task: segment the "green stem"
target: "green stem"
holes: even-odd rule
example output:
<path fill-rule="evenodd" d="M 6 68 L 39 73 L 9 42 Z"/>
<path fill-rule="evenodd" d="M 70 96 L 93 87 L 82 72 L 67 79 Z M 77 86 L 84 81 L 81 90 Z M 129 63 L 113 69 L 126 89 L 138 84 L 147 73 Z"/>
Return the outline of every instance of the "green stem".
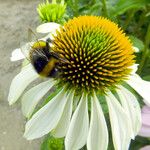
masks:
<path fill-rule="evenodd" d="M 108 13 L 106 4 L 106 0 L 102 0 L 103 8 L 104 12 L 104 16 L 107 17 L 108 17 Z"/>
<path fill-rule="evenodd" d="M 143 68 L 148 57 L 149 51 L 150 37 L 150 24 L 149 24 L 145 38 L 145 45 L 141 60 L 140 64 L 139 65 L 138 74 L 141 74 L 143 70 Z"/>
<path fill-rule="evenodd" d="M 143 12 L 140 16 L 136 30 L 137 29 L 138 29 L 143 25 L 145 21 L 144 21 L 146 13 L 146 11 L 143 11 Z"/>
<path fill-rule="evenodd" d="M 136 10 L 132 10 L 130 11 L 129 12 L 128 17 L 125 22 L 124 29 L 125 30 L 126 30 L 128 26 L 134 15 L 135 11 Z"/>
<path fill-rule="evenodd" d="M 146 16 L 145 18 L 146 14 L 147 11 L 144 10 L 142 14 L 141 14 L 138 22 L 136 27 L 134 29 L 135 34 L 137 31 L 140 31 L 141 28 L 141 27 L 145 22 Z M 141 36 L 141 32 L 138 33 L 140 34 L 137 36 Z"/>

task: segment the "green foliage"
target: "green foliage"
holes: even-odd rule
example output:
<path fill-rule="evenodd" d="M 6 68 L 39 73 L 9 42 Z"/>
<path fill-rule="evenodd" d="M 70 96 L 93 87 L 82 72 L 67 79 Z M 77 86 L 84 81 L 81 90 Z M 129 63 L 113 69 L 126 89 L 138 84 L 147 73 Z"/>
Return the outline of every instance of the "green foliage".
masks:
<path fill-rule="evenodd" d="M 66 0 L 67 6 L 68 15 L 72 18 L 72 17 L 82 15 L 100 15 L 101 11 L 100 10 L 102 7 L 102 2 L 98 0 L 81 0 L 83 1 L 79 0 Z"/>
<path fill-rule="evenodd" d="M 150 140 L 148 138 L 144 138 L 139 136 L 137 136 L 134 141 L 133 139 L 130 145 L 130 150 L 137 150 L 145 146 L 150 144 Z"/>
<path fill-rule="evenodd" d="M 137 9 L 141 10 L 139 9 L 144 9 L 149 2 L 148 0 L 127 0 L 129 1 L 125 0 L 117 0 L 116 3 L 112 3 L 112 5 L 110 5 L 109 9 L 110 15 L 113 14 L 113 18 L 115 16 L 121 15 L 127 11 L 133 9 Z M 107 2 L 109 3 L 113 1 L 111 1 L 111 0 Z"/>
<path fill-rule="evenodd" d="M 150 75 L 146 75 L 148 76 L 144 76 L 143 79 L 149 81 L 150 81 Z"/>
<path fill-rule="evenodd" d="M 138 48 L 140 52 L 141 51 L 144 49 L 144 45 L 143 41 L 142 41 L 138 38 L 132 35 L 129 35 L 129 37 L 134 46 Z"/>
<path fill-rule="evenodd" d="M 64 150 L 64 145 L 63 138 L 55 138 L 49 135 L 44 139 L 44 140 L 41 146 L 41 150 Z"/>

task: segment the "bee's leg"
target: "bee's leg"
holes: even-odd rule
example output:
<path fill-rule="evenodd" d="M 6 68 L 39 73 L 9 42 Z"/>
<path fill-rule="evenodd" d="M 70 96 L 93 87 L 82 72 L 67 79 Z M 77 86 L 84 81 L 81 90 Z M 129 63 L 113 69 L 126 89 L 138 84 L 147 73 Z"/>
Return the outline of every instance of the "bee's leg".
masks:
<path fill-rule="evenodd" d="M 55 67 L 50 71 L 48 76 L 51 77 L 55 78 L 59 77 L 60 70 L 58 61 L 55 65 Z"/>
<path fill-rule="evenodd" d="M 61 61 L 61 63 L 67 63 L 69 62 L 65 59 L 61 58 L 58 54 L 54 52 L 50 52 L 50 55 L 57 59 Z"/>
<path fill-rule="evenodd" d="M 60 58 L 58 54 L 54 52 L 50 52 L 50 55 L 59 60 Z"/>

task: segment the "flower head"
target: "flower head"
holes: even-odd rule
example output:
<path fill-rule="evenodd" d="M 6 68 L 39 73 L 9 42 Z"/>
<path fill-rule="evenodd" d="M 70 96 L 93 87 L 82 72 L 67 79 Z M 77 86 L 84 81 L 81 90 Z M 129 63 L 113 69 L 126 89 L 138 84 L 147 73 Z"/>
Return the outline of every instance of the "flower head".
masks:
<path fill-rule="evenodd" d="M 109 136 L 107 124 L 102 106 L 107 106 L 111 128 L 112 137 L 115 150 L 120 149 L 127 150 L 131 141 L 137 134 L 141 126 L 141 113 L 139 104 L 136 97 L 132 93 L 133 89 L 143 97 L 148 105 L 150 105 L 150 100 L 149 96 L 150 88 L 150 83 L 141 79 L 135 72 L 137 67 L 134 63 L 134 51 L 132 45 L 121 29 L 114 23 L 102 17 L 90 16 L 79 16 L 81 17 L 71 19 L 64 26 L 59 28 L 54 34 L 51 49 L 63 59 L 67 61 L 60 63 L 59 67 L 60 75 L 56 79 L 51 78 L 35 86 L 25 93 L 22 98 L 22 109 L 25 116 L 30 118 L 26 125 L 24 135 L 28 140 L 38 138 L 50 132 L 55 137 L 65 137 L 65 150 L 80 149 L 87 143 L 87 150 L 105 150 L 108 148 Z M 33 69 L 31 64 L 29 64 L 14 78 L 11 85 L 8 99 L 10 104 L 14 103 L 29 84 L 39 77 Z M 47 99 L 48 102 L 34 114 L 33 113 L 36 106 L 42 97 L 54 86 L 60 89 Z M 38 27 L 38 31 L 45 32 L 52 28 L 47 24 Z"/>
<path fill-rule="evenodd" d="M 39 4 L 38 8 L 37 9 L 39 15 L 42 22 L 51 22 L 64 23 L 65 21 L 66 16 L 67 18 L 66 11 L 66 5 L 64 4 L 64 0 L 61 0 L 61 3 L 56 3 L 56 0 L 52 0 L 52 3 L 51 3 L 47 0 L 45 1 L 47 2 Z"/>
<path fill-rule="evenodd" d="M 61 79 L 64 83 L 68 83 L 72 85 L 77 88 L 77 90 L 81 89 L 90 90 L 94 89 L 104 91 L 109 88 L 112 88 L 120 83 L 126 79 L 131 72 L 132 68 L 128 68 L 133 65 L 134 61 L 133 58 L 134 58 L 132 45 L 121 29 L 118 28 L 116 24 L 106 19 L 101 17 L 91 16 L 80 16 L 82 17 L 75 18 L 71 20 L 62 27 L 57 33 L 54 39 L 54 43 L 53 50 L 58 53 L 69 62 L 67 63 L 63 63 L 61 67 L 62 72 L 61 73 Z"/>

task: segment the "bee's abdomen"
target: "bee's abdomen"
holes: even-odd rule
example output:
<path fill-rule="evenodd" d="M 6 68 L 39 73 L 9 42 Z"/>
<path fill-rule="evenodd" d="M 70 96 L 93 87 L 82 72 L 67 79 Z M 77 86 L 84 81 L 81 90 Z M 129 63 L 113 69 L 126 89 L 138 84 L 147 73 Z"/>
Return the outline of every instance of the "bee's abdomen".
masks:
<path fill-rule="evenodd" d="M 45 59 L 41 57 L 36 57 L 36 59 L 34 59 L 33 58 L 32 63 L 34 67 L 38 74 L 39 73 L 40 74 L 45 67 L 48 63 L 49 62 Z"/>
<path fill-rule="evenodd" d="M 58 70 L 57 68 L 58 60 L 52 57 L 51 56 L 48 60 L 42 57 L 35 57 L 37 58 L 32 61 L 33 63 L 33 65 L 38 74 L 42 75 L 40 76 L 49 77 L 56 77 L 57 75 Z"/>

